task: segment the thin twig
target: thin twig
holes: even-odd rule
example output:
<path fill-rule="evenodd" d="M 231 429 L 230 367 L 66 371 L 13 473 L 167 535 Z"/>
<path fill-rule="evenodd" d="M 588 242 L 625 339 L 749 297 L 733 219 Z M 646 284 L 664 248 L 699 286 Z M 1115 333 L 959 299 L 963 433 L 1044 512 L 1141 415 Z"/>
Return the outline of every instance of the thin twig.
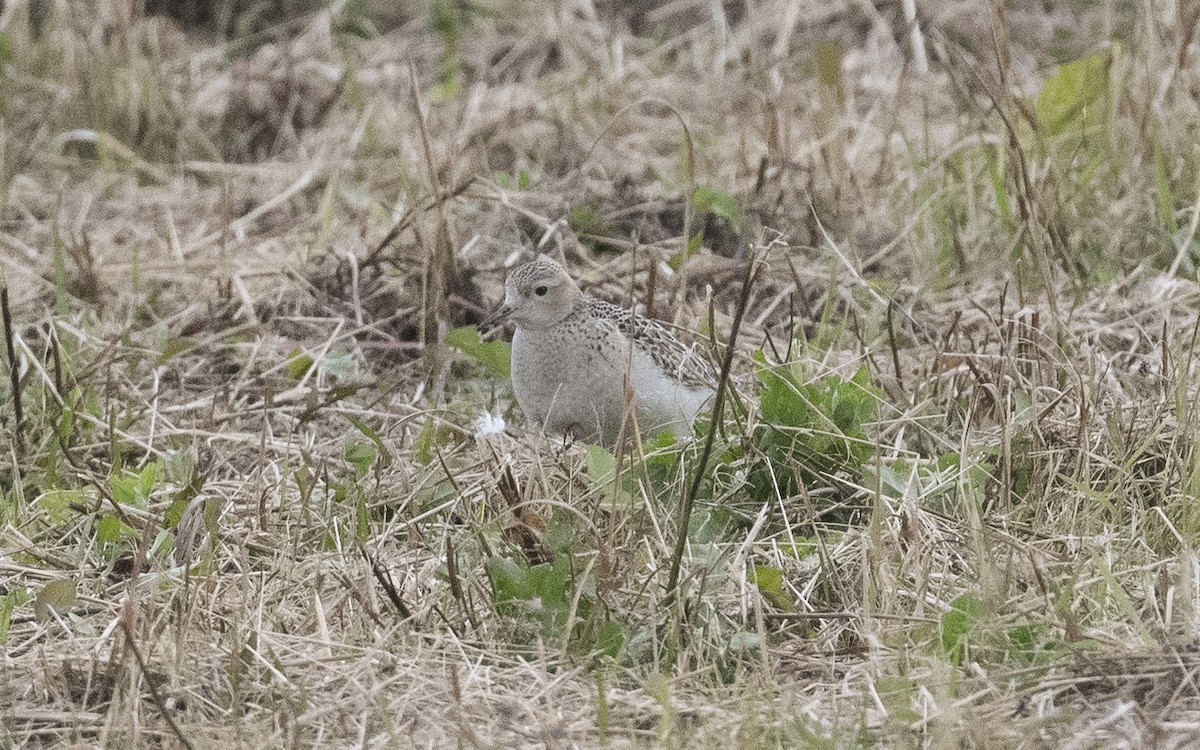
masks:
<path fill-rule="evenodd" d="M 360 269 L 364 269 L 374 266 L 380 262 L 383 251 L 402 234 L 404 230 L 411 226 L 417 216 L 434 209 L 446 201 L 458 197 L 464 193 L 474 184 L 476 177 L 470 176 L 453 188 L 443 193 L 439 192 L 427 199 L 421 206 L 409 211 L 394 225 L 380 242 L 371 250 L 360 264 Z"/>
<path fill-rule="evenodd" d="M 387 569 L 380 563 L 376 557 L 365 550 L 361 554 L 370 565 L 373 575 L 396 610 L 404 620 L 412 620 L 412 612 L 402 599 Z"/>
<path fill-rule="evenodd" d="M 146 677 L 145 681 L 153 701 L 174 735 L 181 744 L 189 750 L 194 750 L 194 746 L 176 723 L 163 698 L 152 679 L 145 660 L 137 646 L 130 622 L 131 614 L 131 604 L 127 603 L 126 608 L 119 620 L 122 631 L 125 635 L 127 647 L 134 656 L 142 673 Z"/>
<path fill-rule="evenodd" d="M 728 343 L 722 365 L 710 425 L 698 466 L 681 506 L 678 533 L 673 551 L 665 601 L 669 610 L 676 600 L 682 559 L 687 543 L 687 533 L 697 496 L 705 477 L 713 449 L 718 426 L 721 422 L 739 332 L 751 289 L 760 269 L 759 264 L 752 259 L 747 265 Z"/>
<path fill-rule="evenodd" d="M 14 336 L 7 285 L 0 287 L 0 311 L 2 315 L 6 349 L 9 366 L 9 374 L 15 418 L 14 432 L 19 453 L 24 454 L 23 412 L 20 381 L 18 367 L 15 351 Z"/>
<path fill-rule="evenodd" d="M 892 362 L 897 382 L 901 393 L 905 393 L 905 386 L 899 356 L 899 351 L 895 334 L 893 315 L 895 304 L 894 300 L 889 300 L 886 311 L 886 319 L 889 344 L 891 350 Z"/>

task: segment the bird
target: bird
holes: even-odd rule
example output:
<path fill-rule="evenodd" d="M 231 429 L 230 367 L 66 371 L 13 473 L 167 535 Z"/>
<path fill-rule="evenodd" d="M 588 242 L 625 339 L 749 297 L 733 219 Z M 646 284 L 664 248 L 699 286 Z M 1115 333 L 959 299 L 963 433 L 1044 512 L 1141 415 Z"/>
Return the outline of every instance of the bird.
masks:
<path fill-rule="evenodd" d="M 678 439 L 690 438 L 694 421 L 715 395 L 717 376 L 714 366 L 699 346 L 686 344 L 662 324 L 622 306 L 603 301 L 583 292 L 562 265 L 545 255 L 515 268 L 506 279 L 504 303 L 479 327 L 487 332 L 508 321 L 516 325 L 512 339 L 510 376 L 515 397 L 528 422 L 548 433 L 566 435 L 585 442 L 614 446 L 621 434 L 635 434 L 634 421 L 640 434 L 650 436 L 669 431 Z"/>

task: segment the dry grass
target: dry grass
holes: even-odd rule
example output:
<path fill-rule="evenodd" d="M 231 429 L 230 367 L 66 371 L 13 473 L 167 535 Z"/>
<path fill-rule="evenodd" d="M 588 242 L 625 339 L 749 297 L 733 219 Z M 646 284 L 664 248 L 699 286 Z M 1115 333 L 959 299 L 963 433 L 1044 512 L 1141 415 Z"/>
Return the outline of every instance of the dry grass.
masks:
<path fill-rule="evenodd" d="M 1195 12 L 1112 3 L 829 3 L 432 3 L 397 9 L 366 1 L 284 19 L 265 12 L 188 31 L 121 1 L 26 0 L 0 11 L 0 279 L 7 288 L 5 377 L 0 379 L 0 743 L 5 747 L 95 746 L 652 747 L 1016 747 L 1191 747 L 1200 739 L 1197 429 L 1197 261 Z M 646 443 L 618 455 L 526 434 L 503 379 L 440 340 L 498 302 L 504 266 L 533 246 L 563 255 L 588 289 L 708 336 L 719 353 L 730 335 L 746 265 L 760 263 L 735 354 L 733 398 L 693 515 L 681 520 L 678 506 L 697 469 L 699 448 Z M 665 588 L 683 526 L 678 597 Z M 507 417 L 506 434 L 479 428 L 484 413 Z M 220 43 L 213 28 L 253 32 Z"/>

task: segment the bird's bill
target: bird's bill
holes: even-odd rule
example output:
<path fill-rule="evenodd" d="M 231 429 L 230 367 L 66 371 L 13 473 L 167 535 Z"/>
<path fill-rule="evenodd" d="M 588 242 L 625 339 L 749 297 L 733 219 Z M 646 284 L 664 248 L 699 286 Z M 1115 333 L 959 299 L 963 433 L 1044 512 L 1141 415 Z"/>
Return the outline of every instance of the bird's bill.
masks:
<path fill-rule="evenodd" d="M 500 307 L 490 316 L 476 326 L 481 333 L 487 333 L 500 326 L 508 319 L 512 312 L 512 307 L 506 304 Z"/>

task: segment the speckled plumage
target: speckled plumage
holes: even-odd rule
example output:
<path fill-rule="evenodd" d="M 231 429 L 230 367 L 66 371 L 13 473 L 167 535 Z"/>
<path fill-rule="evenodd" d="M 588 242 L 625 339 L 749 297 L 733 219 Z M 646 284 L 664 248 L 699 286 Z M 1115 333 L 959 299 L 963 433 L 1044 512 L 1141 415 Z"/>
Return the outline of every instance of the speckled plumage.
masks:
<path fill-rule="evenodd" d="M 643 436 L 669 429 L 678 436 L 689 434 L 696 415 L 708 404 L 715 390 L 716 372 L 699 347 L 686 345 L 660 323 L 583 293 L 560 265 L 543 257 L 515 269 L 506 283 L 505 303 L 491 319 L 494 323 L 508 318 L 517 325 L 513 339 L 511 376 L 518 403 L 529 420 L 551 433 L 570 434 L 583 441 L 616 442 L 629 405 Z M 632 434 L 632 423 L 626 424 L 626 432 Z"/>

